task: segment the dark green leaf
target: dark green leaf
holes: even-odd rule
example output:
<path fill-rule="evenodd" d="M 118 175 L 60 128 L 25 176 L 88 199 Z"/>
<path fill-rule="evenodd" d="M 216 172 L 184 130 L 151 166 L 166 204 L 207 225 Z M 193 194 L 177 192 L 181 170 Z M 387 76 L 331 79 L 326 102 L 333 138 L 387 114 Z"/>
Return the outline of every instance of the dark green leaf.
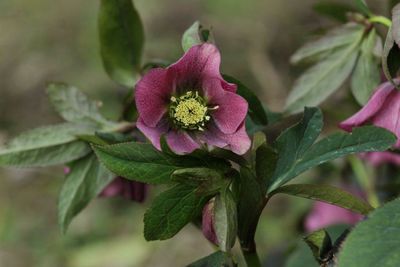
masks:
<path fill-rule="evenodd" d="M 365 152 L 379 151 L 383 151 L 390 148 L 396 141 L 396 136 L 392 133 L 382 128 L 371 126 L 364 126 L 366 127 L 355 128 L 353 133 L 336 133 L 321 140 L 315 144 L 299 158 L 287 168 L 285 167 L 283 172 L 279 171 L 276 171 L 274 176 L 272 185 L 269 187 L 268 192 L 270 192 L 289 181 L 301 173 L 311 168 L 319 165 L 325 162 L 339 158 L 349 154 Z"/>
<path fill-rule="evenodd" d="M 315 260 L 310 250 L 304 242 L 300 242 L 294 251 L 288 258 L 285 267 L 318 267 L 320 266 Z"/>
<path fill-rule="evenodd" d="M 38 128 L 24 133 L 13 139 L 4 150 L 0 151 L 0 166 L 33 167 L 38 167 L 56 165 L 66 163 L 75 160 L 84 156 L 90 152 L 90 148 L 85 142 L 77 141 L 76 135 L 90 133 L 94 129 L 74 124 L 66 123 L 57 125 Z"/>
<path fill-rule="evenodd" d="M 138 181 L 153 184 L 158 184 L 169 183 L 171 174 L 178 169 L 188 167 L 195 167 L 201 165 L 197 160 L 187 157 L 178 158 L 169 156 L 158 151 L 151 145 L 142 143 L 131 142 L 127 143 L 104 146 L 94 146 L 93 148 L 100 161 L 111 171 L 119 176 Z"/>
<path fill-rule="evenodd" d="M 365 215 L 372 211 L 373 209 L 369 204 L 355 196 L 345 191 L 338 188 L 326 185 L 302 184 L 293 184 L 289 185 L 283 186 L 272 192 L 271 191 L 271 195 L 281 193 L 304 198 L 325 202 L 334 205 Z"/>
<path fill-rule="evenodd" d="M 318 62 L 325 59 L 336 50 L 342 49 L 358 41 L 360 37 L 360 34 L 365 30 L 360 24 L 349 23 L 342 26 L 329 31 L 325 35 L 318 39 L 310 42 L 306 44 L 298 50 L 292 56 L 290 60 L 292 64 L 306 63 L 313 62 Z"/>
<path fill-rule="evenodd" d="M 239 184 L 237 200 L 238 200 L 238 233 L 241 243 L 242 247 L 247 247 L 251 245 L 246 242 L 251 242 L 254 238 L 255 230 L 257 227 L 260 215 L 265 205 L 265 184 L 261 181 L 259 181 L 253 172 L 249 169 L 243 166 L 240 170 L 240 176 L 238 181 L 235 182 Z"/>
<path fill-rule="evenodd" d="M 317 108 L 305 108 L 302 121 L 284 131 L 278 138 L 274 144 L 278 153 L 278 159 L 274 174 L 268 185 L 276 184 L 280 177 L 291 170 L 292 166 L 298 162 L 313 144 L 318 137 L 323 127 L 323 119 L 321 111 Z M 277 183 L 280 185 L 283 181 Z"/>
<path fill-rule="evenodd" d="M 63 233 L 65 232 L 73 218 L 87 206 L 89 202 L 99 194 L 112 180 L 115 177 L 103 167 L 98 161 L 94 154 L 91 154 L 82 159 L 75 162 L 70 165 L 71 171 L 67 176 L 60 193 L 58 207 L 58 213 L 59 223 Z"/>
<path fill-rule="evenodd" d="M 310 248 L 313 253 L 314 257 L 318 262 L 322 263 L 324 259 L 325 259 L 329 256 L 328 255 L 332 248 L 332 242 L 330 237 L 328 233 L 325 229 L 324 229 L 313 232 L 305 237 L 304 238 L 305 241 Z"/>
<path fill-rule="evenodd" d="M 375 46 L 379 37 L 376 33 L 375 29 L 372 29 L 368 35 L 364 40 L 361 46 L 361 52 L 351 79 L 351 90 L 355 98 L 360 105 L 366 104 L 373 92 L 375 88 L 379 85 L 381 77 L 380 76 L 380 69 L 378 65 L 378 61 L 374 54 Z"/>
<path fill-rule="evenodd" d="M 357 9 L 363 14 L 367 16 L 371 16 L 372 14 L 372 13 L 366 3 L 365 0 L 354 0 L 356 4 Z"/>
<path fill-rule="evenodd" d="M 122 85 L 129 87 L 133 87 L 135 83 L 137 74 L 139 73 L 144 42 L 144 29 L 138 13 L 133 5 L 132 0 L 101 0 L 98 22 L 101 53 L 103 64 L 107 73 L 112 79 Z"/>
<path fill-rule="evenodd" d="M 241 96 L 248 102 L 249 106 L 249 115 L 254 122 L 260 124 L 260 125 L 264 125 L 268 124 L 268 118 L 262 104 L 254 92 L 253 92 L 238 80 L 232 77 L 227 75 L 223 75 L 224 79 L 229 82 L 237 85 L 237 93 Z"/>
<path fill-rule="evenodd" d="M 205 42 L 214 43 L 214 39 L 212 33 L 210 29 L 207 29 L 202 26 L 199 21 L 197 21 L 185 31 L 182 37 L 182 47 L 185 52 L 191 48 L 192 46 L 201 44 Z"/>
<path fill-rule="evenodd" d="M 124 134 L 116 132 L 102 132 L 96 131 L 95 135 L 100 138 L 111 144 L 121 143 L 134 141 L 135 138 L 130 134 Z"/>
<path fill-rule="evenodd" d="M 352 72 L 357 60 L 359 53 L 359 48 L 365 32 L 361 29 L 351 43 L 333 51 L 305 72 L 295 83 L 294 87 L 288 97 L 285 108 L 286 112 L 295 113 L 301 111 L 306 106 L 314 106 L 318 105 L 322 102 L 335 91 L 340 88 Z"/>
<path fill-rule="evenodd" d="M 214 225 L 215 231 L 219 245 L 220 249 L 225 252 L 229 252 L 234 245 L 236 240 L 237 226 L 237 208 L 231 192 L 227 187 L 220 194 L 216 196 L 215 200 L 214 209 Z"/>
<path fill-rule="evenodd" d="M 400 198 L 387 204 L 371 213 L 368 219 L 357 224 L 354 230 L 349 234 L 339 255 L 338 267 L 361 267 L 368 266 L 391 267 L 398 267 L 400 260 L 400 253 L 397 252 L 400 245 Z"/>
<path fill-rule="evenodd" d="M 388 80 L 395 84 L 394 80 L 393 79 L 398 76 L 397 75 L 398 71 L 400 68 L 400 49 L 398 45 L 394 41 L 392 32 L 393 28 L 391 27 L 388 32 L 387 35 L 383 51 L 382 60 L 382 64 L 383 70 L 385 75 Z"/>
<path fill-rule="evenodd" d="M 317 12 L 321 14 L 339 21 L 343 23 L 347 21 L 347 13 L 352 12 L 354 12 L 354 8 L 351 6 L 346 4 L 333 2 L 331 1 L 324 1 L 316 3 L 313 7 L 313 9 Z"/>
<path fill-rule="evenodd" d="M 199 214 L 200 214 L 203 207 L 210 197 L 199 195 L 197 192 L 197 188 L 195 187 L 180 184 L 162 193 L 156 197 L 151 206 L 145 214 L 144 219 L 145 226 L 144 233 L 146 240 L 164 240 L 172 237 L 179 232 L 182 228 Z"/>
<path fill-rule="evenodd" d="M 227 256 L 224 252 L 220 251 L 217 251 L 212 254 L 201 259 L 191 264 L 187 265 L 187 267 L 221 267 L 230 266 L 225 264 L 227 264 Z"/>
<path fill-rule="evenodd" d="M 100 114 L 98 107 L 100 103 L 92 100 L 91 100 L 85 95 L 75 87 L 66 84 L 60 83 L 55 84 L 50 84 L 47 89 L 47 93 L 50 101 L 56 110 L 65 120 L 70 122 L 81 123 L 98 124 L 102 126 L 107 126 L 112 123 L 108 121 Z"/>
<path fill-rule="evenodd" d="M 86 142 L 90 144 L 100 145 L 106 145 L 110 144 L 99 137 L 95 135 L 80 135 L 76 137 L 78 138 L 78 139 Z"/>
<path fill-rule="evenodd" d="M 269 184 L 270 180 L 271 180 L 275 170 L 278 161 L 278 157 L 277 153 L 273 150 L 274 149 L 265 143 L 259 147 L 256 152 L 256 166 L 255 166 L 257 178 L 262 181 L 265 185 Z"/>

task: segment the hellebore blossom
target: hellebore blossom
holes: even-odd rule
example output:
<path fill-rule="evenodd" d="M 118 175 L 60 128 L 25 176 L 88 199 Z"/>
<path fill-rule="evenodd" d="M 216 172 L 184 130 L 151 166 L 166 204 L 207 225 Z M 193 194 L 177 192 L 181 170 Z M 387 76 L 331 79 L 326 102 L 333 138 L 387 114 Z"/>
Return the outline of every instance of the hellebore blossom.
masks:
<path fill-rule="evenodd" d="M 248 109 L 248 104 L 245 99 L 235 93 L 238 86 L 227 82 L 223 79 L 219 71 L 220 63 L 220 54 L 217 48 L 211 44 L 195 45 L 187 51 L 182 58 L 165 69 L 161 68 L 152 69 L 136 84 L 135 100 L 139 115 L 137 127 L 152 143 L 160 151 L 160 138 L 164 134 L 169 147 L 178 154 L 189 153 L 204 145 L 229 149 L 238 154 L 244 154 L 249 148 L 251 142 L 246 132 L 244 122 Z"/>
<path fill-rule="evenodd" d="M 99 195 L 99 197 L 110 197 L 121 196 L 129 200 L 135 201 L 140 203 L 144 201 L 147 195 L 148 185 L 143 183 L 129 180 L 122 177 L 116 177 Z"/>
<path fill-rule="evenodd" d="M 202 213 L 202 231 L 204 236 L 212 243 L 216 245 L 218 245 L 218 240 L 215 232 L 214 223 L 214 201 L 212 198 L 204 207 Z"/>
<path fill-rule="evenodd" d="M 346 120 L 340 123 L 340 127 L 345 130 L 351 132 L 354 127 L 370 124 L 387 129 L 395 134 L 398 138 L 397 142 L 394 146 L 394 148 L 400 148 L 400 92 L 389 81 L 379 86 L 366 105 L 358 112 Z M 361 156 L 372 164 L 377 165 L 388 162 L 400 165 L 400 155 L 392 152 L 371 152 L 369 153 L 363 153 Z M 399 80 L 395 81 L 399 83 Z"/>

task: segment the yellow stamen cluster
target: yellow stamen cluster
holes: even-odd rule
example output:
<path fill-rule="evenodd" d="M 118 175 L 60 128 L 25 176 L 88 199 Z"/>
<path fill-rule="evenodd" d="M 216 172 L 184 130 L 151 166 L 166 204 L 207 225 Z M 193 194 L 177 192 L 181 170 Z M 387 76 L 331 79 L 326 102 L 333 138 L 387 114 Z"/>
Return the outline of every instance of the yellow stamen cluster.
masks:
<path fill-rule="evenodd" d="M 177 97 L 172 96 L 170 100 L 171 100 L 170 113 L 171 117 L 175 122 L 177 126 L 185 129 L 194 130 L 198 130 L 202 131 L 206 121 L 210 120 L 210 116 L 207 115 L 208 109 L 203 99 L 199 96 L 197 92 L 188 91 L 183 96 Z"/>

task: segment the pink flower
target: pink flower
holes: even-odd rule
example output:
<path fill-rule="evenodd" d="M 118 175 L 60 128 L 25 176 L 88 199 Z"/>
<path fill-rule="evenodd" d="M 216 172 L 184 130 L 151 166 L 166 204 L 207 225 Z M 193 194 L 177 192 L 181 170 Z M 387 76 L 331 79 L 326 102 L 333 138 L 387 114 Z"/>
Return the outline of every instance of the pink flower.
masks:
<path fill-rule="evenodd" d="M 99 195 L 99 197 L 110 197 L 121 196 L 129 200 L 132 200 L 140 203 L 144 201 L 147 195 L 148 185 L 140 182 L 133 181 L 120 177 L 116 177 Z"/>
<path fill-rule="evenodd" d="M 137 127 L 152 143 L 156 148 L 160 150 L 160 137 L 164 135 L 169 146 L 177 153 L 189 153 L 199 148 L 203 145 L 214 146 L 229 149 L 238 154 L 243 154 L 250 148 L 250 140 L 246 132 L 244 122 L 248 109 L 248 105 L 245 99 L 235 93 L 237 86 L 227 82 L 223 79 L 219 71 L 220 63 L 220 55 L 218 49 L 212 44 L 195 45 L 187 51 L 182 58 L 165 69 L 160 68 L 152 69 L 137 83 L 135 96 L 136 104 L 139 114 Z"/>
<path fill-rule="evenodd" d="M 387 129 L 395 134 L 398 139 L 394 147 L 395 148 L 400 148 L 400 93 L 389 81 L 379 86 L 366 105 L 358 112 L 351 117 L 341 123 L 340 122 L 340 127 L 345 130 L 351 132 L 354 127 L 370 124 Z M 387 162 L 398 164 L 400 163 L 400 154 L 389 152 L 371 152 L 362 154 L 362 156 L 372 164 L 377 165 Z"/>
<path fill-rule="evenodd" d="M 215 232 L 214 223 L 214 199 L 212 199 L 204 206 L 202 214 L 202 231 L 204 236 L 212 243 L 216 245 L 218 245 L 218 240 Z"/>
<path fill-rule="evenodd" d="M 329 204 L 322 202 L 315 202 L 311 211 L 305 219 L 304 226 L 307 232 L 312 232 L 332 225 L 339 224 L 346 224 L 353 225 L 355 224 L 364 218 L 362 215 L 354 213 L 348 210 Z"/>

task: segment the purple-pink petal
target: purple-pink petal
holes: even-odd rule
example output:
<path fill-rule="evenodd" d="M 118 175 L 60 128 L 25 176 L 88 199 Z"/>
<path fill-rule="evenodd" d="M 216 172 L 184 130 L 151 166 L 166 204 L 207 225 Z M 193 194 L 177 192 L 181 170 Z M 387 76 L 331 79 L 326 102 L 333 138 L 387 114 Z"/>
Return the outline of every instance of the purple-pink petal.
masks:
<path fill-rule="evenodd" d="M 238 95 L 230 92 L 225 92 L 213 98 L 213 101 L 219 108 L 212 112 L 211 115 L 215 123 L 222 132 L 227 134 L 231 134 L 236 132 L 246 117 L 248 109 L 248 104 L 245 99 Z"/>
<path fill-rule="evenodd" d="M 222 78 L 219 70 L 221 59 L 220 54 L 216 46 L 209 44 L 204 44 L 191 47 L 177 62 L 168 67 L 169 72 L 173 73 L 177 85 L 182 87 L 187 86 L 191 86 L 200 85 L 204 77 L 211 77 Z M 191 88 L 189 88 L 183 88 L 187 90 Z"/>
<path fill-rule="evenodd" d="M 136 106 L 141 118 L 145 122 L 147 126 L 155 127 L 167 111 L 169 100 L 170 102 L 170 96 L 173 90 L 173 85 L 170 78 L 169 79 L 167 70 L 160 68 L 150 70 L 138 83 L 137 82 L 135 96 Z"/>
<path fill-rule="evenodd" d="M 121 177 L 116 177 L 109 185 L 105 187 L 98 197 L 112 197 L 121 196 L 129 200 L 140 202 L 144 201 L 147 195 L 147 185 L 143 183 L 129 180 Z"/>
<path fill-rule="evenodd" d="M 167 121 L 160 120 L 158 126 L 152 127 L 147 126 L 141 117 L 139 117 L 136 126 L 150 141 L 153 145 L 155 147 L 159 150 L 161 150 L 160 139 L 162 135 L 167 133 L 168 129 L 168 126 Z"/>
<path fill-rule="evenodd" d="M 204 206 L 202 214 L 202 231 L 204 236 L 211 242 L 216 245 L 218 245 L 218 240 L 215 232 L 214 221 L 214 202 L 215 201 L 211 200 Z"/>
<path fill-rule="evenodd" d="M 181 154 L 190 153 L 199 148 L 200 148 L 200 145 L 187 133 L 188 132 L 171 130 L 172 131 L 169 131 L 166 137 L 167 142 L 171 149 L 178 154 Z"/>
<path fill-rule="evenodd" d="M 215 126 L 211 124 L 207 131 L 204 133 L 203 137 L 208 145 L 229 149 L 233 152 L 239 155 L 245 154 L 249 149 L 251 145 L 251 141 L 245 129 L 244 121 L 235 133 L 231 134 L 226 134 L 222 132 Z"/>
<path fill-rule="evenodd" d="M 339 124 L 341 128 L 347 131 L 351 131 L 355 127 L 362 125 L 367 122 L 384 106 L 385 102 L 390 94 L 395 90 L 394 86 L 391 83 L 387 82 L 379 86 L 366 105 L 358 112 L 351 117 L 344 121 Z"/>

